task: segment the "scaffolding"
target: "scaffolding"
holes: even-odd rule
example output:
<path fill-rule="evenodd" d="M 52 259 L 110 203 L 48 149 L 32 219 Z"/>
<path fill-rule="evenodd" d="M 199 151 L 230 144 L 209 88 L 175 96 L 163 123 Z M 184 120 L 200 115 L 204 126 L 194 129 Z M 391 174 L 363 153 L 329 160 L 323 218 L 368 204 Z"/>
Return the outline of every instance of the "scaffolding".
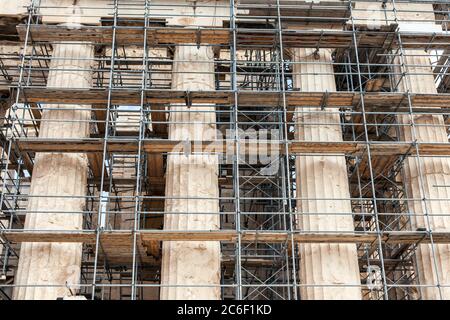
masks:
<path fill-rule="evenodd" d="M 441 279 L 427 285 L 420 279 L 417 269 L 417 249 L 427 243 L 432 249 L 441 244 L 450 244 L 450 230 L 435 230 L 430 226 L 428 210 L 436 201 L 448 205 L 450 199 L 412 195 L 406 184 L 405 161 L 415 161 L 420 168 L 424 158 L 450 158 L 450 143 L 403 138 L 401 131 L 406 126 L 413 131 L 427 125 L 414 123 L 417 117 L 443 116 L 445 130 L 450 133 L 450 33 L 448 29 L 450 6 L 447 1 L 373 1 L 369 10 L 358 5 L 364 1 L 300 1 L 272 0 L 210 1 L 94 0 L 63 6 L 51 1 L 29 1 L 25 14 L 14 19 L 0 17 L 5 27 L 0 36 L 0 76 L 0 95 L 8 109 L 2 117 L 1 140 L 0 299 L 11 299 L 22 242 L 44 242 L 83 243 L 80 283 L 70 291 L 87 299 L 123 300 L 158 299 L 161 286 L 162 241 L 221 241 L 221 295 L 223 299 L 302 299 L 300 288 L 317 286 L 299 281 L 301 243 L 356 244 L 363 299 L 413 300 L 422 298 L 424 288 L 433 287 L 440 291 L 450 285 Z M 51 153 L 87 153 L 89 168 L 87 194 L 80 196 L 85 204 L 81 212 L 59 212 L 83 217 L 83 230 L 36 230 L 23 227 L 30 199 L 43 196 L 29 194 L 36 154 Z M 164 230 L 166 187 L 165 175 L 167 154 L 213 154 L 218 156 L 220 224 L 220 230 Z M 298 193 L 296 162 L 300 158 L 332 155 L 345 155 L 350 198 L 301 198 Z M 95 55 L 87 62 L 92 78 L 92 87 L 57 88 L 48 86 L 49 75 L 60 57 L 54 55 L 56 43 L 74 46 L 82 42 L 95 45 Z M 208 75 L 197 70 L 175 71 L 174 49 L 181 46 L 213 48 L 215 91 L 172 90 L 172 74 L 182 72 L 203 77 Z M 354 231 L 308 229 L 298 223 L 301 202 L 310 201 L 349 201 L 352 211 L 335 214 L 352 217 Z M 324 63 L 294 60 L 294 48 L 332 51 L 332 73 L 311 74 L 315 76 L 334 76 L 337 91 L 304 92 L 295 81 L 297 66 Z M 215 121 L 202 124 L 217 127 L 218 138 L 211 141 L 170 140 L 167 134 L 178 105 L 196 106 L 192 113 L 209 112 L 214 107 Z M 307 123 L 302 126 L 340 126 L 342 141 L 300 140 L 296 134 L 300 114 L 319 114 L 324 111 L 337 115 L 338 123 Z M 40 127 L 45 123 L 62 122 L 89 122 L 89 138 L 39 138 Z M 44 115 L 59 105 L 90 105 L 90 120 L 53 119 Z M 408 79 L 431 67 L 437 93 L 418 93 L 411 89 Z M 409 31 L 401 26 L 407 22 L 426 27 L 431 21 L 423 19 L 411 4 L 428 4 L 437 31 L 419 27 Z M 411 221 L 418 214 L 429 222 L 425 228 L 415 228 Z M 414 57 L 430 56 L 431 66 L 412 64 Z M 56 194 L 44 197 L 66 202 L 66 198 Z M 432 214 L 444 217 L 450 215 L 449 207 L 443 212 Z M 424 208 L 424 212 L 414 212 L 417 203 Z M 330 214 L 302 211 L 303 215 Z M 414 22 L 403 17 L 418 14 Z M 449 185 L 435 185 L 445 190 Z"/>

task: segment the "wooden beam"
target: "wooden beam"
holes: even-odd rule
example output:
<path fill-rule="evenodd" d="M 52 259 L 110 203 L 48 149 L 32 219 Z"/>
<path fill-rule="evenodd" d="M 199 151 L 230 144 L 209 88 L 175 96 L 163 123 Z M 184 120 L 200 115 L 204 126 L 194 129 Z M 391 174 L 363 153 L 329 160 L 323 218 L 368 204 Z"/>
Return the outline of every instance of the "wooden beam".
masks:
<path fill-rule="evenodd" d="M 160 104 L 152 103 L 150 107 L 151 109 L 151 121 L 152 129 L 153 133 L 157 136 L 167 136 L 168 131 L 167 128 L 167 124 L 168 112 L 165 112 L 166 108 L 164 104 Z"/>
<path fill-rule="evenodd" d="M 106 126 L 107 106 L 107 104 L 93 104 L 92 107 L 92 111 L 95 116 L 96 122 L 97 127 L 100 134 L 104 134 Z"/>
<path fill-rule="evenodd" d="M 153 46 L 162 46 L 195 43 L 209 45 L 229 45 L 232 39 L 230 28 L 205 27 L 201 28 L 186 28 L 170 26 L 164 27 L 147 27 L 147 41 Z M 59 25 L 41 25 L 30 25 L 30 38 L 35 42 L 50 42 L 83 41 L 106 45 L 111 44 L 113 39 L 113 28 L 109 26 L 85 26 L 75 29 Z M 304 30 L 282 30 L 283 46 L 287 48 L 292 47 L 314 48 L 318 45 L 322 48 L 349 48 L 353 46 L 353 34 L 351 30 L 328 30 L 324 31 Z M 365 25 L 357 26 L 358 34 L 357 45 L 361 48 L 377 48 L 389 46 L 393 48 L 398 47 L 398 40 L 392 26 L 384 26 L 380 29 L 370 29 Z M 279 35 L 277 29 L 238 28 L 236 34 L 237 49 L 249 47 L 256 48 L 272 47 L 278 40 Z M 423 48 L 427 46 L 431 49 L 446 49 L 450 47 L 450 35 L 444 33 L 434 34 L 423 32 L 400 32 L 403 48 Z M 137 27 L 117 26 L 116 31 L 116 45 L 144 45 L 144 27 Z M 17 31 L 21 40 L 24 41 L 27 31 L 27 26 L 23 24 L 17 26 Z"/>
<path fill-rule="evenodd" d="M 238 102 L 234 101 L 234 93 L 228 90 L 220 91 L 200 91 L 190 92 L 170 90 L 157 90 L 151 89 L 145 91 L 144 103 L 160 105 L 152 107 L 152 114 L 158 122 L 165 122 L 167 114 L 161 111 L 163 104 L 172 103 L 185 103 L 188 95 L 191 103 L 220 104 L 227 104 L 231 105 L 236 103 L 240 106 L 283 106 L 283 95 L 279 92 L 238 91 Z M 108 89 L 74 89 L 68 90 L 24 87 L 19 102 L 28 103 L 39 103 L 56 104 L 60 103 L 77 104 L 91 104 L 99 108 L 106 107 L 108 100 Z M 351 107 L 360 108 L 362 94 L 353 92 L 305 92 L 295 91 L 286 93 L 286 102 L 289 107 L 320 107 L 326 93 L 327 95 L 327 108 Z M 409 111 L 409 103 L 405 93 L 397 92 L 390 93 L 376 92 L 366 92 L 364 96 L 364 104 L 367 110 L 374 111 L 380 110 L 385 111 L 391 110 L 399 111 L 404 110 Z M 439 94 L 411 93 L 410 97 L 412 105 L 414 111 L 425 112 L 444 110 L 448 110 L 450 103 L 450 94 L 443 93 Z M 141 105 L 141 91 L 132 89 L 120 89 L 111 91 L 111 105 Z M 160 132 L 164 132 L 166 128 L 159 128 Z"/>
<path fill-rule="evenodd" d="M 172 27 L 151 27 L 147 28 L 147 40 L 152 46 L 161 45 L 176 44 L 197 43 L 199 32 L 201 41 L 206 44 L 223 45 L 228 44 L 230 40 L 230 30 L 221 28 L 194 28 Z M 53 42 L 76 41 L 83 41 L 106 45 L 111 44 L 113 39 L 113 28 L 110 26 L 85 26 L 75 29 L 59 25 L 31 25 L 30 30 L 31 39 L 36 42 Z M 116 26 L 116 45 L 143 45 L 144 41 L 144 27 Z M 17 30 L 21 40 L 25 39 L 27 29 L 27 25 L 18 25 Z"/>
<path fill-rule="evenodd" d="M 351 154 L 365 154 L 369 148 L 372 155 L 386 156 L 391 155 L 416 155 L 415 147 L 411 143 L 403 142 L 373 142 L 369 144 L 362 142 L 326 142 L 292 141 L 288 143 L 290 154 L 334 154 L 338 153 Z M 20 152 L 66 152 L 70 153 L 77 152 L 103 152 L 104 143 L 102 139 L 66 139 L 18 138 L 16 140 Z M 233 153 L 237 147 L 234 141 L 180 141 L 161 139 L 149 139 L 142 142 L 144 152 L 158 154 L 170 152 L 190 153 L 195 152 Z M 116 153 L 138 153 L 138 140 L 120 139 L 110 139 L 106 144 L 106 151 Z M 418 143 L 419 156 L 450 156 L 450 143 Z M 240 154 L 259 154 L 261 145 L 265 141 L 251 142 L 243 140 L 240 144 Z M 267 148 L 270 152 L 284 153 L 284 143 L 280 141 L 269 141 Z"/>
<path fill-rule="evenodd" d="M 254 243 L 258 242 L 277 243 L 283 243 L 288 242 L 292 239 L 298 243 L 375 243 L 378 238 L 377 234 L 373 232 L 363 232 L 359 233 L 355 232 L 342 233 L 336 232 L 307 232 L 265 231 L 241 231 L 241 241 Z M 94 244 L 96 240 L 96 235 L 95 231 L 35 231 L 13 230 L 1 230 L 0 235 L 6 240 L 12 242 L 81 242 Z M 237 241 L 238 235 L 237 231 L 233 230 L 198 231 L 179 231 L 157 230 L 140 230 L 135 232 L 137 232 L 140 240 L 144 242 L 149 241 L 214 241 L 233 242 Z M 380 234 L 380 238 L 383 243 L 398 244 L 432 243 L 429 233 L 418 231 L 385 231 Z M 131 231 L 101 231 L 99 239 L 103 243 L 107 243 L 111 246 L 115 245 L 119 246 L 125 243 L 132 243 L 133 239 L 133 235 Z M 433 232 L 433 243 L 450 243 L 450 232 Z"/>
<path fill-rule="evenodd" d="M 89 166 L 91 169 L 94 181 L 99 181 L 96 184 L 99 191 L 101 190 L 101 182 L 102 170 L 103 166 L 102 164 L 103 158 L 102 153 L 96 152 L 98 153 L 87 153 L 88 160 L 89 162 Z M 106 168 L 104 171 L 104 181 L 108 181 L 108 174 Z"/>

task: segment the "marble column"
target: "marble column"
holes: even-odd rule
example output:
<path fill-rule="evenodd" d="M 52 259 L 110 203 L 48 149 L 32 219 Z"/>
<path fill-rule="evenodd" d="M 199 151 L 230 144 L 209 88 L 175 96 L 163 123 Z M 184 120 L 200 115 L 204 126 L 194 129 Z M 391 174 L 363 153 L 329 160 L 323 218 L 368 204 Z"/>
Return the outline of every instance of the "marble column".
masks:
<path fill-rule="evenodd" d="M 88 163 L 86 155 L 81 153 L 36 153 L 25 224 L 25 229 L 38 230 L 63 230 L 70 231 L 81 230 L 83 226 L 83 213 L 87 188 L 87 177 Z M 41 299 L 54 299 L 75 294 L 80 280 L 80 274 L 82 251 L 82 243 L 38 243 L 24 242 L 21 246 L 19 263 L 15 281 L 14 299 L 36 300 Z M 53 47 L 53 54 L 48 79 L 47 88 L 91 88 L 92 77 L 91 66 L 94 55 L 94 46 L 88 43 L 55 43 Z M 53 109 L 43 111 L 39 135 L 40 138 L 70 139 L 85 138 L 89 136 L 90 105 L 75 105 L 60 104 L 46 106 Z"/>
<path fill-rule="evenodd" d="M 442 157 L 411 156 L 405 159 L 404 173 L 405 185 L 409 199 L 416 199 L 408 201 L 409 210 L 411 214 L 412 230 L 422 229 L 431 230 L 435 232 L 450 232 L 450 226 L 450 162 L 450 158 Z M 434 253 L 431 244 L 420 244 L 416 253 L 416 261 L 420 284 L 428 287 L 420 287 L 422 299 L 432 300 L 441 299 L 450 299 L 450 244 L 434 244 Z M 423 114 L 407 115 L 399 117 L 401 139 L 405 141 L 415 141 L 425 143 L 449 143 L 448 136 L 443 115 Z M 406 75 L 401 81 L 399 90 L 404 91 L 408 90 L 412 93 L 426 93 L 437 94 L 430 58 L 424 50 L 406 50 L 403 61 Z M 439 285 L 447 285 L 439 290 L 437 286 L 439 280 Z M 414 128 L 410 125 L 414 121 Z"/>
<path fill-rule="evenodd" d="M 316 232 L 353 232 L 354 230 L 346 163 L 344 153 L 333 155 L 299 155 L 296 160 L 298 223 L 300 229 L 304 231 Z M 301 298 L 309 300 L 338 299 L 361 299 L 360 276 L 357 255 L 356 244 L 301 244 L 299 248 L 300 254 L 299 276 L 301 285 Z M 332 64 L 331 50 L 322 49 L 315 54 L 315 49 L 294 49 L 293 53 L 294 65 L 294 87 L 305 92 L 315 92 L 336 91 L 336 87 Z M 323 111 L 319 108 L 299 108 L 296 113 L 296 140 L 303 141 L 339 142 L 342 138 L 338 108 L 327 108 Z"/>
<path fill-rule="evenodd" d="M 217 156 L 209 154 L 170 154 L 167 159 L 166 180 L 164 230 L 216 230 L 220 228 L 218 178 L 218 161 Z M 220 241 L 174 241 L 163 243 L 161 285 L 161 299 L 184 299 L 188 300 L 211 299 L 220 299 Z M 205 91 L 215 90 L 214 71 L 214 56 L 212 47 L 178 46 L 175 51 L 172 82 L 172 89 L 176 90 Z M 215 105 L 194 104 L 190 107 L 183 104 L 171 104 L 169 131 L 169 139 L 176 140 L 214 140 L 216 136 L 216 128 Z"/>

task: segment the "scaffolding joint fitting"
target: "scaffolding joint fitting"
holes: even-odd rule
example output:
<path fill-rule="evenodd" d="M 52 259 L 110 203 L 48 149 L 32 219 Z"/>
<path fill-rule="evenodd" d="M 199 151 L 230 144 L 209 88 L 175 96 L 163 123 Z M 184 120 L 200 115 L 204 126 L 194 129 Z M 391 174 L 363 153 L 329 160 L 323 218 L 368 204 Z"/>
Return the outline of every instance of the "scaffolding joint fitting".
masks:
<path fill-rule="evenodd" d="M 201 43 L 201 36 L 202 36 L 200 27 L 199 27 L 196 32 L 196 39 L 197 49 L 200 49 Z"/>
<path fill-rule="evenodd" d="M 192 105 L 191 97 L 191 93 L 190 90 L 186 90 L 185 95 L 185 103 L 188 108 L 190 108 Z"/>
<path fill-rule="evenodd" d="M 428 53 L 428 51 L 432 45 L 437 34 L 438 33 L 434 32 L 433 31 L 432 36 L 429 43 L 427 45 L 424 51 Z"/>
<path fill-rule="evenodd" d="M 324 111 L 326 106 L 327 106 L 329 97 L 329 92 L 330 91 L 326 90 L 322 98 L 321 104 L 320 105 L 321 111 Z"/>
<path fill-rule="evenodd" d="M 324 33 L 323 29 L 320 34 L 320 36 L 316 46 L 316 49 L 313 54 L 315 60 L 319 60 L 320 58 L 320 53 L 319 55 L 320 47 L 320 46 Z"/>

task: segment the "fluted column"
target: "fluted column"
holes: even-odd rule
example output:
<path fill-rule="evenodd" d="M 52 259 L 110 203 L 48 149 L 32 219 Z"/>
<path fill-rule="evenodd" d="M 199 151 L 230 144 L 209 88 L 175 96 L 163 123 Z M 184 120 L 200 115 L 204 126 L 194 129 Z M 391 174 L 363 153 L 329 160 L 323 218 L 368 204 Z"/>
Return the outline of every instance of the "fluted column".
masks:
<path fill-rule="evenodd" d="M 88 166 L 86 154 L 78 153 L 36 153 L 35 161 L 25 223 L 25 229 L 39 230 L 78 230 L 82 229 L 84 207 L 87 184 L 87 170 Z M 75 292 L 80 280 L 80 273 L 82 250 L 82 243 L 22 243 L 18 268 L 15 281 L 16 287 L 14 293 L 14 299 L 53 299 L 71 295 L 68 286 Z M 61 44 L 53 44 L 53 53 L 47 86 L 53 88 L 90 88 L 92 79 L 91 68 L 94 51 L 93 46 L 87 43 L 69 43 Z M 45 110 L 42 115 L 39 138 L 59 138 L 67 139 L 86 138 L 89 134 L 90 105 L 70 105 L 60 104 L 46 106 L 55 110 Z M 55 198 L 50 196 L 57 196 L 61 198 Z"/>
<path fill-rule="evenodd" d="M 450 232 L 450 226 L 450 162 L 450 158 L 440 157 L 412 156 L 405 159 L 405 186 L 408 192 L 409 199 L 416 199 L 408 201 L 409 210 L 411 214 L 412 229 L 424 228 L 436 232 Z M 420 244 L 416 253 L 417 268 L 420 284 L 431 287 L 421 287 L 422 299 L 450 299 L 450 244 L 434 244 L 434 254 L 430 244 Z M 448 137 L 443 115 L 418 114 L 411 117 L 407 115 L 399 117 L 401 135 L 403 141 L 413 141 L 431 143 L 448 143 Z M 406 50 L 403 62 L 406 73 L 400 84 L 399 90 L 404 91 L 409 90 L 413 93 L 437 93 L 430 59 L 425 51 L 417 50 Z M 448 287 L 441 287 L 441 293 L 436 286 L 439 280 L 439 285 L 445 285 Z M 413 120 L 414 128 L 410 126 Z"/>
<path fill-rule="evenodd" d="M 186 155 L 182 154 L 170 154 L 167 159 L 165 215 L 164 220 L 164 230 L 217 230 L 220 226 L 218 195 L 218 164 L 216 156 L 206 154 Z M 161 285 L 161 299 L 220 299 L 220 242 L 214 241 L 176 241 L 163 243 Z M 176 90 L 214 90 L 214 55 L 211 47 L 180 46 L 175 50 L 172 81 L 172 88 Z M 215 115 L 215 107 L 211 105 L 203 105 L 195 104 L 189 107 L 183 104 L 172 104 L 170 113 L 169 138 L 175 140 L 214 140 L 216 136 Z"/>
<path fill-rule="evenodd" d="M 300 230 L 309 231 L 322 231 L 345 232 L 354 231 L 346 164 L 344 154 L 328 155 L 298 156 L 296 160 L 298 211 L 298 222 Z M 331 299 L 361 299 L 360 277 L 357 256 L 356 244 L 303 244 L 299 246 L 300 252 L 300 281 L 302 285 L 301 290 L 301 298 L 310 300 Z M 294 49 L 294 62 L 303 64 L 294 64 L 294 87 L 306 92 L 337 91 L 332 66 L 331 50 L 323 49 L 314 56 L 314 49 Z M 337 108 L 327 108 L 322 111 L 318 108 L 303 108 L 296 111 L 296 139 L 303 141 L 342 142 L 342 134 L 340 124 L 340 119 Z"/>

